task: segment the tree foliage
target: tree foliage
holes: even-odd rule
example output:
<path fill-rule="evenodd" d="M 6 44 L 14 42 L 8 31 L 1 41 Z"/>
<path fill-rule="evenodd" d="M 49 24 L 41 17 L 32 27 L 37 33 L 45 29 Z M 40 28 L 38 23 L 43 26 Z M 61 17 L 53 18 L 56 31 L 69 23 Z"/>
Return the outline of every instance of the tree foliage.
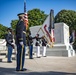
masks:
<path fill-rule="evenodd" d="M 47 16 L 48 15 L 44 14 L 44 11 L 42 11 L 39 9 L 34 9 L 30 10 L 26 13 L 28 13 L 28 19 L 29 27 L 38 25 L 42 25 Z M 15 30 L 17 22 L 19 21 L 17 20 L 12 20 L 11 22 L 11 26 L 13 29 L 14 30 Z"/>
<path fill-rule="evenodd" d="M 70 10 L 61 10 L 55 17 L 55 23 L 63 22 L 67 24 L 70 28 L 71 29 L 75 29 L 76 31 L 76 11 Z"/>
<path fill-rule="evenodd" d="M 0 26 L 0 39 L 4 39 L 5 37 L 6 32 L 7 34 L 7 27 L 2 25 L 1 23 Z"/>
<path fill-rule="evenodd" d="M 11 22 L 11 26 L 14 31 L 16 28 L 16 27 L 18 20 L 12 20 Z"/>
<path fill-rule="evenodd" d="M 44 11 L 40 11 L 42 10 L 36 8 L 36 9 L 29 10 L 28 13 L 29 26 L 29 27 L 38 25 L 42 25 L 47 16 L 48 15 L 44 14 Z"/>

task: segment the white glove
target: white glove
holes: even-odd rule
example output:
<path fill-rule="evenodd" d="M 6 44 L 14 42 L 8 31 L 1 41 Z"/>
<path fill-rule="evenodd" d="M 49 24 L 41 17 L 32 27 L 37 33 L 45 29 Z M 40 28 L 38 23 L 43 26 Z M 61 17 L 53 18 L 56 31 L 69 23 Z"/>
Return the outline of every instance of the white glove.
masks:
<path fill-rule="evenodd" d="M 20 42 L 20 45 L 23 45 L 23 42 Z"/>
<path fill-rule="evenodd" d="M 12 45 L 15 45 L 13 42 Z"/>

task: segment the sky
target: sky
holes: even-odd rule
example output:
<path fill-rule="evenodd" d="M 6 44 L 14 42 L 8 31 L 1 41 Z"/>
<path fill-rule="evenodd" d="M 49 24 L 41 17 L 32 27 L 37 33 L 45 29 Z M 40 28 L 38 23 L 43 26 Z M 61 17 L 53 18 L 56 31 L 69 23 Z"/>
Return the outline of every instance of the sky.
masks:
<path fill-rule="evenodd" d="M 24 11 L 24 1 L 26 2 L 26 11 L 32 10 L 32 9 L 36 8 L 40 9 L 40 10 L 45 12 L 45 14 L 49 14 L 51 9 L 55 10 L 54 11 L 54 16 L 60 11 L 64 9 L 68 10 L 72 10 L 76 11 L 76 0 L 5 0 L 0 0 L 0 24 L 1 24 L 7 27 L 11 27 L 11 20 L 15 20 L 18 19 L 17 13 L 18 14 L 19 13 L 23 13 Z"/>

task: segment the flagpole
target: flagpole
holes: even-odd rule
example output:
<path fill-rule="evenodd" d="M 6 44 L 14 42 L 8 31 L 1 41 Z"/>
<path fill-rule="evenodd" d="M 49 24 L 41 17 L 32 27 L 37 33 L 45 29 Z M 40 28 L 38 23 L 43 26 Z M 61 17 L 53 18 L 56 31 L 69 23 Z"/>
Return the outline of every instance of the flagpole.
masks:
<path fill-rule="evenodd" d="M 54 22 L 54 11 L 55 10 L 51 9 L 50 14 L 50 27 L 49 25 L 51 34 L 52 39 L 52 43 L 53 45 L 55 41 L 54 32 L 54 27 L 55 29 Z"/>
<path fill-rule="evenodd" d="M 26 13 L 26 1 L 24 0 L 24 13 Z"/>
<path fill-rule="evenodd" d="M 26 27 L 26 31 L 28 28 L 28 15 L 26 11 L 26 2 L 24 0 L 24 23 Z"/>
<path fill-rule="evenodd" d="M 37 35 L 40 30 L 42 28 L 40 27 L 37 33 Z"/>

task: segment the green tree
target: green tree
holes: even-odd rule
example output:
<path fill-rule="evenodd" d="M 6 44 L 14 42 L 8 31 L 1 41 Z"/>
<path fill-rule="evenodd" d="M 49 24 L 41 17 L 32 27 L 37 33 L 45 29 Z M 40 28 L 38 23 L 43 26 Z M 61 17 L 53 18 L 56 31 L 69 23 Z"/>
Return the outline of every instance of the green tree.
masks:
<path fill-rule="evenodd" d="M 7 34 L 7 27 L 2 25 L 1 23 L 0 26 L 0 39 L 4 39 L 5 37 L 6 32 Z"/>
<path fill-rule="evenodd" d="M 34 9 L 30 10 L 26 13 L 28 13 L 28 19 L 29 27 L 38 25 L 42 25 L 47 16 L 48 15 L 44 14 L 44 11 L 42 11 L 39 9 Z M 11 22 L 11 26 L 13 30 L 15 30 L 17 22 L 19 21 L 17 20 L 12 20 Z"/>
<path fill-rule="evenodd" d="M 71 29 L 75 29 L 76 31 L 76 11 L 70 10 L 61 10 L 55 17 L 55 23 L 63 22 L 67 24 L 70 28 Z"/>
<path fill-rule="evenodd" d="M 47 16 L 48 15 L 44 14 L 44 11 L 40 11 L 42 10 L 36 8 L 36 9 L 29 10 L 28 13 L 29 26 L 29 27 L 38 25 L 42 25 Z"/>
<path fill-rule="evenodd" d="M 11 22 L 11 26 L 14 31 L 16 28 L 16 27 L 18 20 L 12 20 Z"/>

